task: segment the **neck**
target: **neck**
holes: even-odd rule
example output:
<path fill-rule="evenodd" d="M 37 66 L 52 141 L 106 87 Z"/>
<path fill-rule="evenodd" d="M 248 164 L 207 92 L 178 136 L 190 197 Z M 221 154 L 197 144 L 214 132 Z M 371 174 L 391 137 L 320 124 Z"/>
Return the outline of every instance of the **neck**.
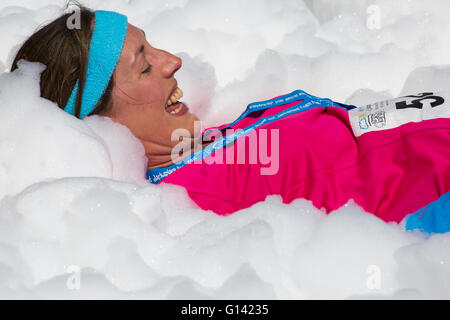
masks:
<path fill-rule="evenodd" d="M 148 160 L 147 171 L 156 168 L 160 168 L 167 167 L 181 160 L 185 157 L 199 150 L 199 146 L 195 145 L 193 139 L 190 143 L 190 148 L 184 148 L 181 156 L 176 154 L 172 155 L 172 151 L 174 150 L 174 146 L 166 146 L 156 145 L 150 142 L 142 141 L 146 152 L 146 156 Z M 201 148 L 207 147 L 206 146 L 213 141 L 202 141 Z"/>

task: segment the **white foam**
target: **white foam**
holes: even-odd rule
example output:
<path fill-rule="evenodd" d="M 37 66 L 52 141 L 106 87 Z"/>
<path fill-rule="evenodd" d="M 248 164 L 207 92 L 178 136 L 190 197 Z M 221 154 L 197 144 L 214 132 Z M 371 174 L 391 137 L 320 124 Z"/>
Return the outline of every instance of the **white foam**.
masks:
<path fill-rule="evenodd" d="M 398 224 L 387 224 L 351 203 L 328 215 L 314 208 L 309 201 L 299 199 L 286 206 L 277 195 L 226 218 L 198 209 L 182 188 L 168 185 L 154 186 L 145 181 L 146 158 L 143 147 L 128 129 L 108 119 L 97 116 L 79 120 L 66 114 L 53 103 L 39 97 L 39 76 L 45 66 L 35 63 L 22 62 L 17 72 L 0 74 L 0 298 L 148 298 L 154 299 L 327 298 L 449 298 L 450 264 L 449 235 L 437 235 L 425 240 L 421 235 L 406 232 Z M 84 3 L 94 9 L 114 10 L 127 14 L 130 22 L 144 29 L 151 44 L 179 55 L 185 64 L 176 76 L 188 104 L 210 126 L 234 120 L 248 103 L 301 89 L 316 95 L 354 104 L 363 104 L 404 94 L 447 89 L 450 79 L 447 11 L 450 7 L 447 1 L 325 1 L 210 1 L 204 0 L 105 2 L 91 0 Z M 8 70 L 19 45 L 38 27 L 56 17 L 64 1 L 5 1 L 0 6 L 0 72 Z M 372 18 L 366 9 L 372 5 L 379 9 L 380 16 L 378 28 L 370 28 L 366 20 Z"/>

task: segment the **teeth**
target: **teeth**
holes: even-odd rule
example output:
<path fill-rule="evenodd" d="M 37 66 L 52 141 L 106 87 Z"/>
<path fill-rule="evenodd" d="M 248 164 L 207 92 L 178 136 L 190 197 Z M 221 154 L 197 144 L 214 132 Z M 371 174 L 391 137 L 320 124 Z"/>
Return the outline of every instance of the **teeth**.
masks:
<path fill-rule="evenodd" d="M 168 106 L 175 103 L 177 101 L 183 96 L 183 93 L 181 89 L 179 88 L 177 88 L 173 95 L 169 98 L 166 104 Z"/>
<path fill-rule="evenodd" d="M 178 107 L 174 110 L 171 112 L 169 113 L 171 114 L 175 114 L 179 112 L 182 108 L 183 107 L 181 103 L 179 106 L 180 107 Z"/>

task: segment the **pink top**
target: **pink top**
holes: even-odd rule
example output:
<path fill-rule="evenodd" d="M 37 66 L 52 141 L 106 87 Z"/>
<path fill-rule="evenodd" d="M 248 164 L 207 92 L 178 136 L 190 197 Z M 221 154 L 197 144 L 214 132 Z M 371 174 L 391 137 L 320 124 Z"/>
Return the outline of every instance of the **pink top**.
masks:
<path fill-rule="evenodd" d="M 242 142 L 251 139 L 250 135 L 242 136 L 232 145 L 218 150 L 200 164 L 196 163 L 187 164 L 167 176 L 162 182 L 184 186 L 190 196 L 202 209 L 211 210 L 220 215 L 229 214 L 264 200 L 269 195 L 280 195 L 285 204 L 299 198 L 309 199 L 318 208 L 325 208 L 327 213 L 340 207 L 352 199 L 365 210 L 386 221 L 400 222 L 406 215 L 415 211 L 435 200 L 450 190 L 450 118 L 440 118 L 416 122 L 410 122 L 388 130 L 369 132 L 356 137 L 350 124 L 348 111 L 338 106 L 323 107 L 319 106 L 257 127 L 254 138 L 267 141 L 267 150 L 278 150 L 278 157 L 273 155 L 270 165 L 260 157 L 250 164 L 249 156 L 258 153 L 245 143 L 246 158 L 245 164 L 240 164 L 238 153 L 242 154 Z M 244 128 L 262 118 L 278 113 L 296 104 L 292 102 L 255 113 L 254 117 L 248 116 L 234 125 L 233 129 Z M 209 163 L 222 157 L 225 163 Z M 266 168 L 266 174 L 261 174 L 262 168 Z M 263 129 L 267 129 L 265 138 Z M 234 152 L 228 152 L 231 147 Z"/>

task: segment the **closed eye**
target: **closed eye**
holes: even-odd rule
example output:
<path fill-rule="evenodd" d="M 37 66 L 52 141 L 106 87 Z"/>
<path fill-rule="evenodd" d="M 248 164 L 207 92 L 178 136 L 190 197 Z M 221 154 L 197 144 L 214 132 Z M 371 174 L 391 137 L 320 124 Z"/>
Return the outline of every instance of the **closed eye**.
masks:
<path fill-rule="evenodd" d="M 153 66 L 149 65 L 148 66 L 143 72 L 142 70 L 143 75 L 145 73 L 149 73 L 151 71 L 151 67 Z"/>

